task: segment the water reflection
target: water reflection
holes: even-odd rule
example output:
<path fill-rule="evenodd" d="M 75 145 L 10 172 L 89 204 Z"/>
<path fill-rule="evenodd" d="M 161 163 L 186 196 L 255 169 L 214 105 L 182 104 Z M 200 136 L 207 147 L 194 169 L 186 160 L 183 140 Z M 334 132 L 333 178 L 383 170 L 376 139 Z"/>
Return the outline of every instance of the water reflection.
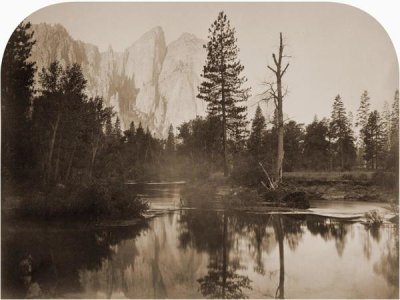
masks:
<path fill-rule="evenodd" d="M 328 218 L 311 216 L 247 214 L 222 211 L 186 210 L 162 216 L 132 227 L 95 229 L 73 228 L 62 226 L 2 225 L 2 296 L 15 298 L 34 297 L 109 298 L 286 298 L 398 298 L 398 271 L 399 255 L 398 227 L 392 226 L 369 228 L 357 223 L 350 223 Z"/>
<path fill-rule="evenodd" d="M 103 260 L 112 257 L 122 240 L 133 239 L 145 228 L 146 224 L 141 224 L 130 228 L 86 230 L 78 230 L 66 227 L 37 226 L 25 225 L 21 228 L 13 227 L 5 229 L 3 224 L 2 241 L 2 290 L 7 296 L 16 298 L 45 296 L 50 297 L 61 297 L 68 293 L 81 291 L 79 272 L 84 269 L 97 270 L 102 267 Z M 131 261 L 132 255 L 125 257 L 125 262 Z"/>

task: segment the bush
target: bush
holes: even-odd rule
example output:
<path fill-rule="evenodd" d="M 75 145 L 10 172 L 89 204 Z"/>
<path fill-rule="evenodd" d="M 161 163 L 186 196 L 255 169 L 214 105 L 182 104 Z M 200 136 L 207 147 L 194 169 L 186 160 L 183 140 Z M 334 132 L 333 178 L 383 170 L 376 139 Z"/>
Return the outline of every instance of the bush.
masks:
<path fill-rule="evenodd" d="M 355 180 L 354 176 L 353 175 L 349 173 L 346 173 L 342 175 L 341 178 L 341 179 L 346 180 Z"/>
<path fill-rule="evenodd" d="M 251 186 L 255 186 L 260 185 L 260 181 L 265 178 L 265 176 L 261 168 L 258 163 L 254 158 L 247 156 L 239 157 L 235 160 L 231 175 L 232 180 L 240 185 Z"/>
<path fill-rule="evenodd" d="M 398 174 L 397 174 L 393 172 L 376 172 L 372 174 L 371 181 L 372 184 L 385 187 L 387 188 L 396 189 L 398 188 L 398 179 L 399 181 Z"/>
<path fill-rule="evenodd" d="M 373 211 L 366 212 L 365 215 L 366 221 L 368 225 L 373 226 L 378 226 L 382 224 L 383 222 L 383 218 L 381 214 L 376 210 L 371 210 Z"/>
<path fill-rule="evenodd" d="M 126 189 L 125 185 L 118 183 L 92 183 L 86 186 L 73 186 L 66 188 L 57 186 L 46 191 L 34 193 L 33 198 L 24 198 L 21 204 L 21 213 L 25 216 L 31 216 L 49 219 L 56 218 L 70 218 L 90 220 L 107 219 L 124 219 L 141 217 L 143 212 L 148 209 L 148 204 L 144 201 Z"/>

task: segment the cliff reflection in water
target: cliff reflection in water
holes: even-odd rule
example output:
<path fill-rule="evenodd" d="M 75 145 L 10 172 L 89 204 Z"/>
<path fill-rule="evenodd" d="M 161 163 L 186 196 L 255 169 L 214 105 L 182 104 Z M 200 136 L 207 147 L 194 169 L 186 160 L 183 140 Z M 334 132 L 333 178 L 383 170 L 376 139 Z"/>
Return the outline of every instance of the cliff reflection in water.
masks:
<path fill-rule="evenodd" d="M 262 298 L 398 298 L 398 267 L 399 258 L 398 229 L 394 226 L 385 226 L 378 228 L 368 228 L 361 224 L 351 223 L 315 216 L 295 216 L 251 214 L 236 214 L 222 211 L 188 210 L 153 218 L 146 224 L 123 228 L 84 230 L 61 228 L 9 226 L 3 229 L 2 254 L 2 286 L 3 296 L 12 297 L 41 296 L 49 297 L 118 298 Z M 22 261 L 28 257 L 31 261 L 31 272 L 24 271 Z"/>

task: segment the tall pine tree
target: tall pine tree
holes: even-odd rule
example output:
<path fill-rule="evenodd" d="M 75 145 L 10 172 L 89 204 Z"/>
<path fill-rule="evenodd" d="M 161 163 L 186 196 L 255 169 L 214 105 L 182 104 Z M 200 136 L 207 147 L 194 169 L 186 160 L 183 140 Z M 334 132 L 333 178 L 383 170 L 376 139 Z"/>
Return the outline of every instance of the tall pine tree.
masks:
<path fill-rule="evenodd" d="M 250 89 L 242 87 L 247 80 L 247 78 L 241 75 L 244 68 L 238 58 L 239 49 L 236 44 L 235 29 L 231 27 L 230 22 L 224 12 L 220 12 L 217 19 L 212 24 L 209 30 L 208 42 L 204 47 L 208 53 L 201 77 L 205 78 L 199 87 L 198 98 L 203 99 L 208 105 L 208 114 L 212 117 L 218 117 L 222 122 L 222 135 L 224 170 L 224 175 L 227 176 L 229 172 L 227 157 L 227 140 L 231 134 L 236 138 L 240 135 L 240 131 L 244 131 L 246 126 L 246 106 L 240 105 L 248 99 Z"/>
<path fill-rule="evenodd" d="M 370 114 L 370 98 L 367 91 L 365 90 L 362 94 L 360 98 L 360 105 L 357 111 L 356 122 L 355 126 L 359 128 L 359 134 L 357 142 L 358 145 L 359 155 L 362 158 L 364 155 L 364 147 L 365 149 L 364 138 L 363 134 L 366 124 L 367 126 L 369 116 Z"/>
<path fill-rule="evenodd" d="M 26 179 L 26 171 L 31 169 L 33 160 L 30 136 L 30 114 L 31 104 L 34 92 L 33 87 L 35 68 L 35 63 L 29 61 L 32 47 L 35 43 L 30 23 L 21 23 L 15 30 L 8 41 L 3 58 L 1 70 L 1 123 L 2 145 L 2 172 L 5 176 L 4 170 L 16 180 Z"/>
<path fill-rule="evenodd" d="M 389 166 L 395 170 L 397 175 L 399 168 L 399 90 L 396 90 L 394 97 L 394 101 L 392 106 L 391 119 L 391 148 L 390 150 L 388 162 L 389 162 Z"/>
<path fill-rule="evenodd" d="M 383 143 L 383 134 L 381 121 L 379 113 L 375 110 L 375 111 L 371 112 L 369 116 L 368 121 L 365 127 L 363 128 L 362 133 L 364 141 L 365 148 L 364 153 L 364 158 L 366 161 L 368 166 L 372 169 L 378 169 L 378 162 L 382 154 L 384 146 Z"/>
<path fill-rule="evenodd" d="M 337 95 L 334 100 L 333 107 L 330 124 L 330 136 L 332 149 L 336 157 L 339 161 L 340 169 L 346 169 L 351 168 L 354 162 L 356 153 L 355 154 L 354 139 L 353 134 L 351 129 L 344 105 L 340 95 Z"/>
<path fill-rule="evenodd" d="M 172 124 L 171 124 L 168 131 L 168 135 L 166 145 L 166 150 L 169 155 L 172 155 L 175 151 L 175 139 L 174 130 Z"/>
<path fill-rule="evenodd" d="M 259 161 L 262 160 L 261 155 L 263 152 L 264 142 L 263 144 L 264 136 L 264 131 L 266 127 L 266 122 L 261 109 L 258 105 L 253 121 L 252 122 L 251 132 L 250 136 L 248 140 L 248 148 L 249 152 L 253 157 Z"/>

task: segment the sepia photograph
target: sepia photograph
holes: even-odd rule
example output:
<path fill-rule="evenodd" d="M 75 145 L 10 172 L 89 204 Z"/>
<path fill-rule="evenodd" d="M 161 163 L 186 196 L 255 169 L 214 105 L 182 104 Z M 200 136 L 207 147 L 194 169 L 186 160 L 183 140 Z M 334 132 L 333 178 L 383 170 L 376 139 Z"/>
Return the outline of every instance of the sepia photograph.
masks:
<path fill-rule="evenodd" d="M 330 2 L 65 2 L 44 7 L 25 17 L 9 35 L 1 61 L 1 299 L 63 299 L 125 298 L 142 299 L 399 299 L 399 67 L 397 54 L 388 32 L 373 16 L 354 6 Z"/>

